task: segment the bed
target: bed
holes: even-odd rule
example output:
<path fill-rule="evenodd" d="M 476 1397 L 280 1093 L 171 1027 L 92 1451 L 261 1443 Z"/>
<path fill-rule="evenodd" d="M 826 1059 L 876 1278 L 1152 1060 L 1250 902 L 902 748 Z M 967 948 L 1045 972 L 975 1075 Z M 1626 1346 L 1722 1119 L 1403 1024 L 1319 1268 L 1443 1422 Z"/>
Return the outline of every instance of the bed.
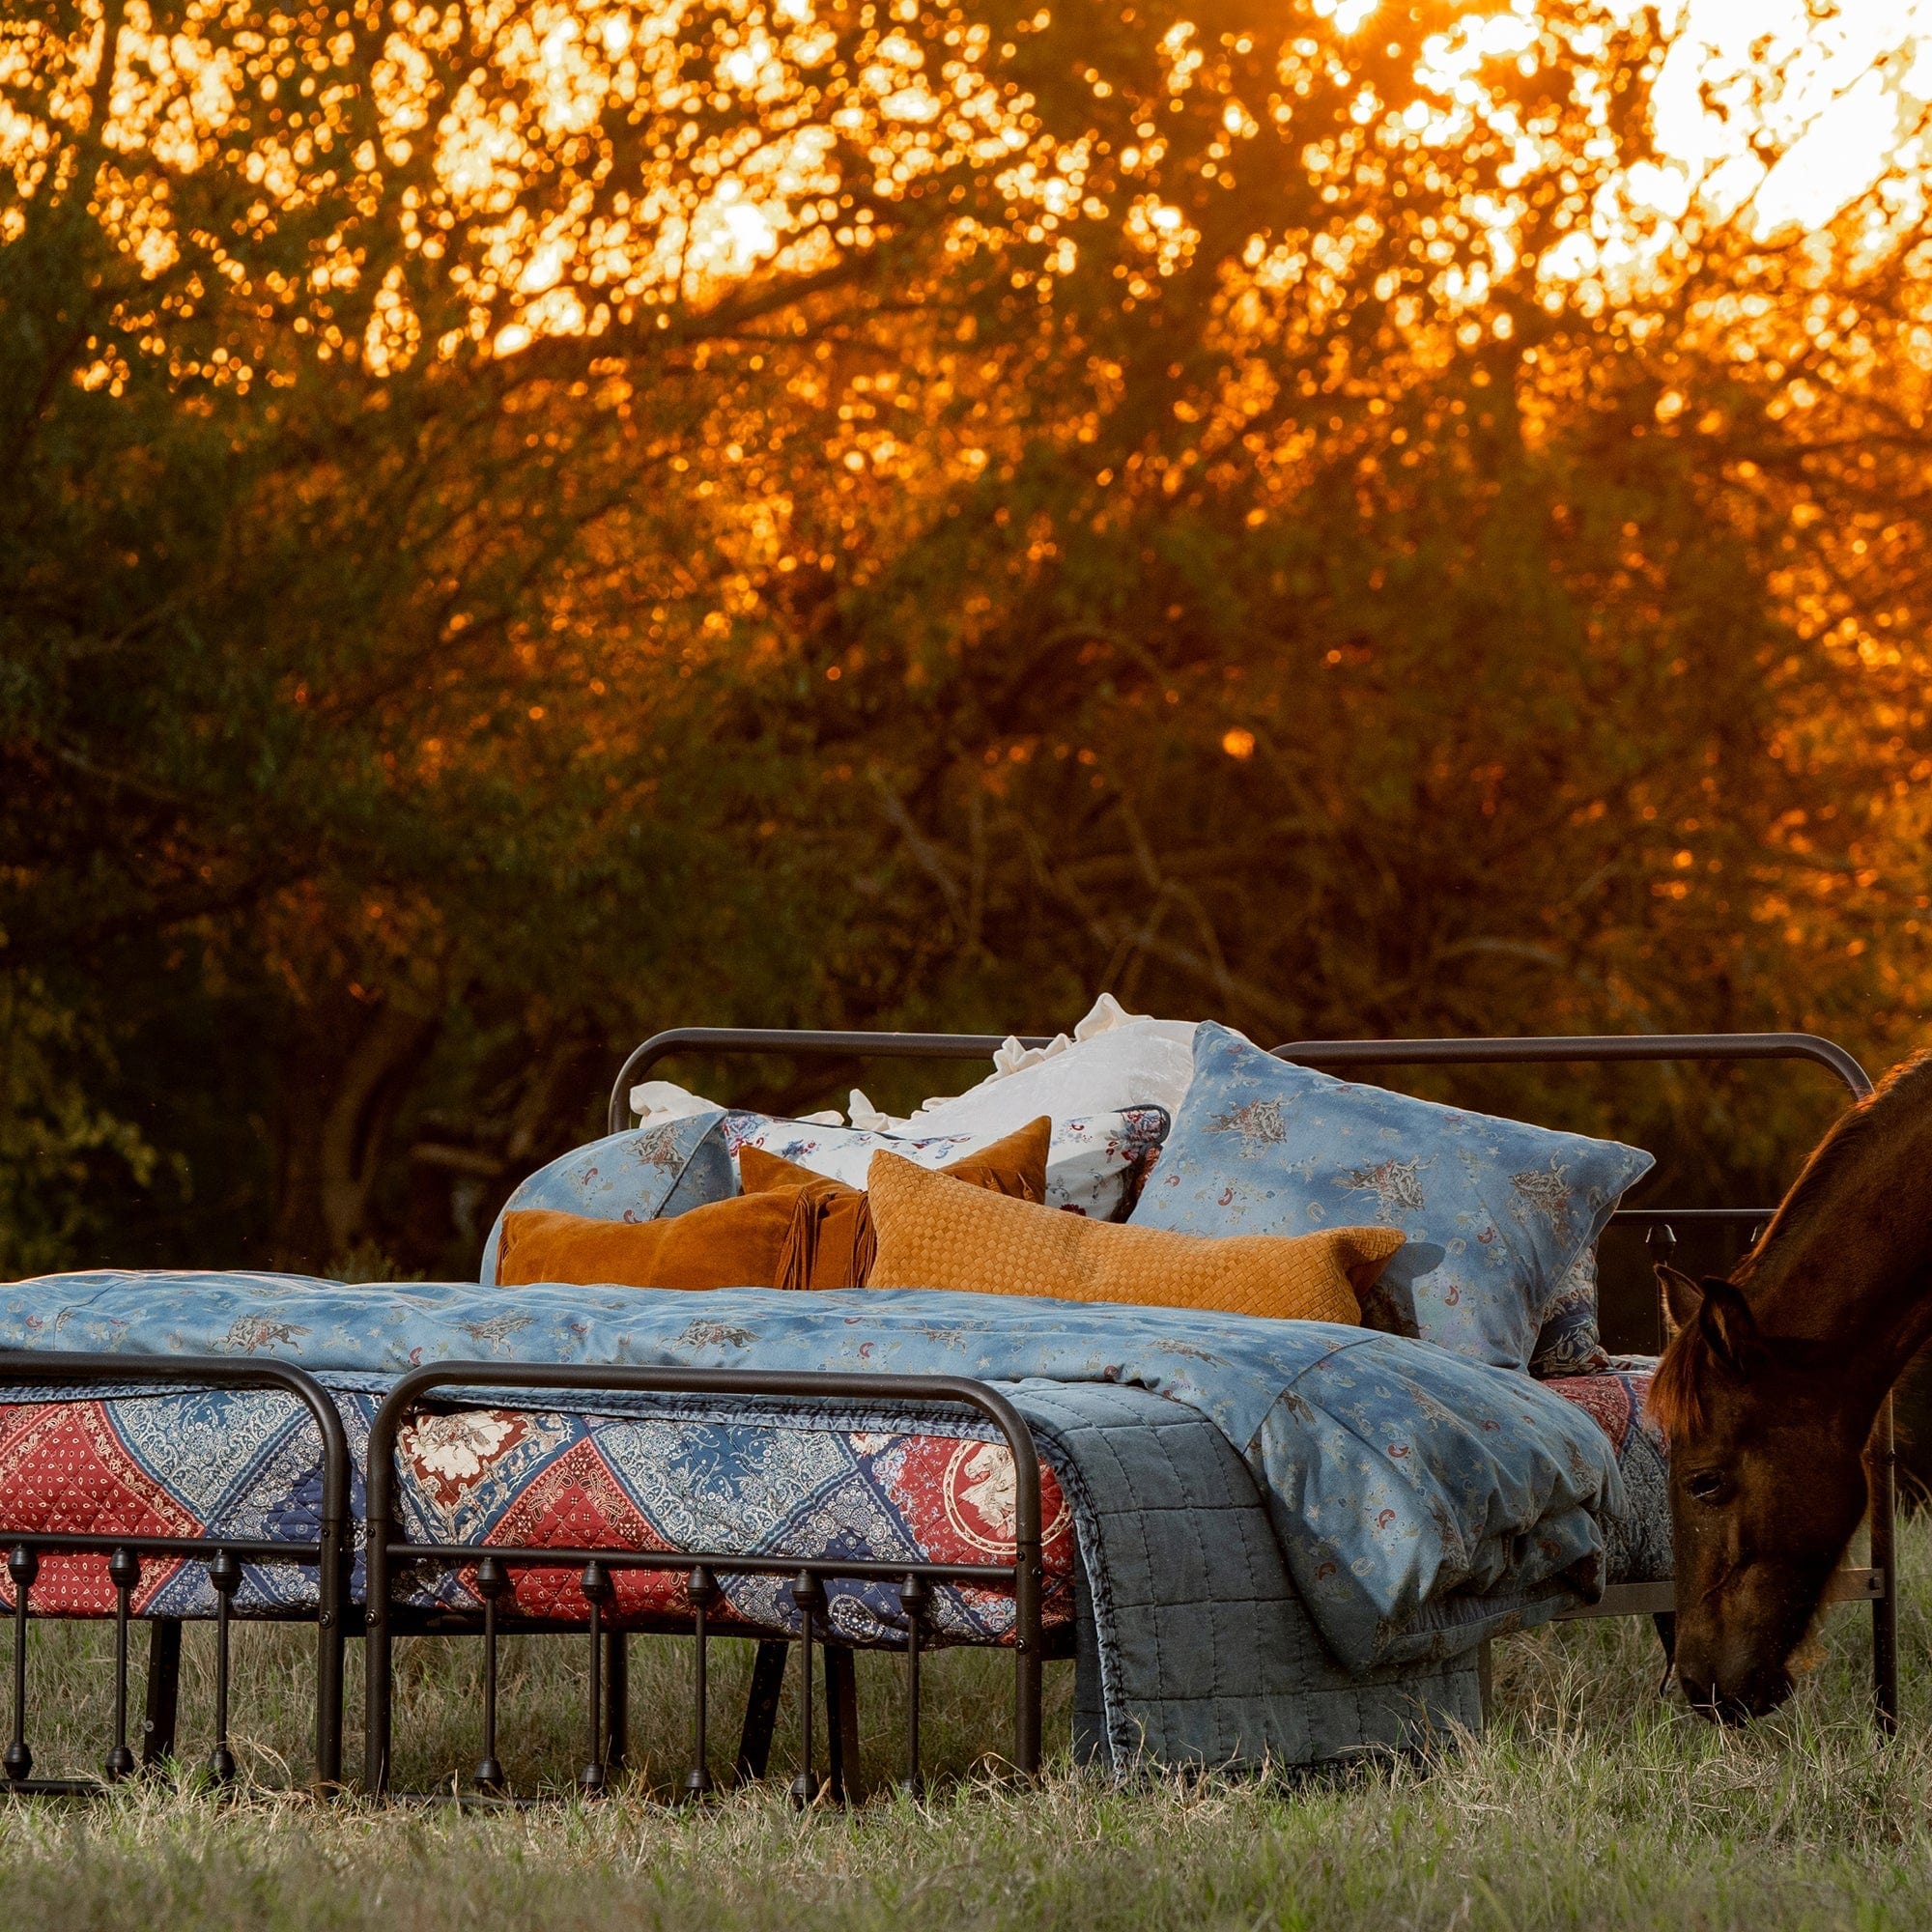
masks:
<path fill-rule="evenodd" d="M 719 1634 L 762 1639 L 734 1770 L 762 1774 L 787 1653 L 802 1652 L 800 1799 L 851 1794 L 856 1728 L 850 1656 L 867 1646 L 902 1654 L 911 1707 L 907 1778 L 918 1779 L 918 1660 L 940 1644 L 997 1645 L 1014 1657 L 1013 1766 L 1038 1767 L 1040 1662 L 1076 1660 L 1076 1748 L 1100 1762 L 1313 1762 L 1366 1748 L 1406 1748 L 1448 1723 L 1481 1724 L 1490 1643 L 1552 1616 L 1669 1612 L 1664 1447 L 1641 1418 L 1645 1365 L 1534 1384 L 1356 1331 L 1242 1340 L 1210 1363 L 1180 1323 L 1139 1311 L 1072 1316 L 1058 1302 L 1019 1322 L 920 1292 L 865 1291 L 863 1321 L 828 1298 L 734 1290 L 660 1306 L 456 1284 L 358 1291 L 284 1276 L 58 1276 L 0 1293 L 0 1525 L 15 1635 L 10 1780 L 36 1789 L 26 1727 L 29 1616 L 100 1616 L 116 1621 L 117 1720 L 107 1776 L 128 1775 L 129 1628 L 152 1630 L 142 1759 L 170 1750 L 180 1620 L 241 1616 L 317 1625 L 317 1781 L 340 1782 L 344 1639 L 363 1634 L 369 1690 L 364 1781 L 386 1785 L 392 1641 L 421 1633 L 480 1634 L 491 1687 L 499 1632 L 566 1629 L 587 1638 L 585 1791 L 601 1790 L 622 1762 L 628 1634 L 680 1634 L 693 1641 L 693 1795 L 712 1786 L 704 1646 Z M 1277 1051 L 1307 1064 L 1508 1058 L 1812 1058 L 1858 1086 L 1840 1049 L 1803 1036 L 1689 1039 L 1304 1043 Z M 981 1055 L 996 1043 L 974 1037 L 685 1032 L 644 1043 L 617 1078 L 612 1122 L 637 1074 L 674 1050 Z M 1873 1564 L 1840 1576 L 1833 1594 L 1873 1601 L 1881 1714 L 1890 1699 L 1889 1461 L 1873 1458 Z M 500 1789 L 491 1694 L 479 1735 L 476 1785 Z M 823 1658 L 827 1778 L 813 1763 L 814 1651 Z M 224 1668 L 211 1770 L 228 1775 Z M 1625 1209 L 1662 1231 L 1683 1215 Z"/>

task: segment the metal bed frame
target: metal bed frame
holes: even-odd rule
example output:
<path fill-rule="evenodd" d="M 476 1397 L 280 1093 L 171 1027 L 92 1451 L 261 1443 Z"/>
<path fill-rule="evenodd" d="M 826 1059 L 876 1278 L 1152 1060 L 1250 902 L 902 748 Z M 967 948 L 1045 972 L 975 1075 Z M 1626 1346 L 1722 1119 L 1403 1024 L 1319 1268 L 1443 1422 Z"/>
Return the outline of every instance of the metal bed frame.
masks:
<path fill-rule="evenodd" d="M 1812 1063 L 1832 1071 L 1857 1102 L 1871 1094 L 1873 1083 L 1859 1060 L 1839 1042 L 1804 1032 L 1756 1034 L 1621 1035 L 1289 1041 L 1270 1050 L 1279 1059 L 1317 1068 L 1779 1061 Z M 985 1060 L 1004 1043 L 1004 1037 L 987 1035 L 713 1028 L 667 1030 L 644 1041 L 628 1057 L 612 1085 L 607 1115 L 609 1132 L 630 1125 L 629 1089 L 656 1064 L 675 1053 L 909 1059 Z M 1870 1562 L 1841 1568 L 1826 1587 L 1826 1603 L 1869 1602 L 1873 1618 L 1873 1691 L 1876 1721 L 1888 1735 L 1898 1725 L 1897 1605 L 1893 1584 L 1896 1501 L 1893 1403 L 1886 1398 L 1866 1451 Z M 1709 1227 L 1749 1234 L 1770 1221 L 1774 1208 L 1678 1208 L 1647 1207 L 1615 1210 L 1612 1222 L 1645 1230 L 1648 1241 L 1665 1255 L 1677 1244 L 1676 1228 Z M 1567 1613 L 1567 1618 L 1675 1615 L 1676 1596 L 1671 1582 L 1610 1585 L 1598 1604 Z M 1047 1036 L 1020 1036 L 1024 1047 L 1046 1046 Z M 1483 1651 L 1484 1704 L 1488 1706 L 1489 1648 Z"/>
<path fill-rule="evenodd" d="M 920 1711 L 921 1622 L 932 1583 L 946 1582 L 1009 1589 L 1014 1600 L 1014 1767 L 1023 1776 L 1037 1774 L 1041 1747 L 1041 1503 L 1039 1461 L 1030 1428 L 1005 1398 L 984 1383 L 948 1377 L 545 1366 L 473 1362 L 434 1364 L 402 1378 L 378 1411 L 369 1439 L 365 1790 L 379 1796 L 389 1790 L 393 1694 L 392 1636 L 402 1620 L 392 1605 L 399 1567 L 474 1568 L 484 1600 L 483 1752 L 472 1782 L 485 1797 L 501 1795 L 505 1783 L 496 1747 L 498 1599 L 509 1587 L 509 1569 L 577 1569 L 588 1611 L 588 1750 L 578 1783 L 585 1797 L 602 1794 L 622 1755 L 625 1631 L 605 1625 L 613 1570 L 682 1573 L 691 1605 L 693 1744 L 682 1794 L 695 1799 L 713 1791 L 708 1735 L 707 1613 L 722 1576 L 787 1576 L 800 1618 L 800 1766 L 790 1795 L 803 1807 L 822 1794 L 814 1763 L 812 1654 L 818 1619 L 832 1579 L 894 1582 L 906 1622 L 907 1788 L 921 1787 Z M 428 1396 L 458 1388 L 586 1391 L 945 1405 L 973 1410 L 997 1427 L 1013 1460 L 1016 1481 L 1014 1559 L 1009 1563 L 888 1562 L 820 1555 L 417 1544 L 396 1538 L 394 1455 L 399 1430 Z M 838 1799 L 856 1795 L 858 1764 L 851 1654 L 825 1640 L 831 1792 Z M 739 1774 L 762 1776 L 783 1672 L 786 1639 L 764 1639 L 739 1760 Z"/>
<path fill-rule="evenodd" d="M 589 1619 L 587 1752 L 577 1785 L 586 1798 L 603 1795 L 627 1756 L 628 1627 L 605 1608 L 615 1596 L 612 1573 L 628 1569 L 684 1574 L 691 1618 L 644 1618 L 634 1627 L 690 1634 L 694 1640 L 692 1761 L 681 1795 L 696 1800 L 715 1790 L 708 1735 L 708 1613 L 723 1576 L 786 1576 L 800 1619 L 800 1765 L 789 1791 L 798 1805 L 860 1796 L 854 1655 L 819 1633 L 832 1580 L 894 1583 L 904 1623 L 908 1790 L 923 1789 L 920 1730 L 923 1619 L 935 1583 L 966 1584 L 1010 1592 L 1014 1605 L 1013 1770 L 1034 1776 L 1041 1761 L 1042 1514 L 1039 1458 L 1028 1424 L 996 1389 L 963 1378 L 441 1362 L 399 1379 L 371 1422 L 365 1517 L 366 1604 L 359 1611 L 346 1601 L 355 1549 L 347 1506 L 353 1467 L 340 1415 L 323 1385 L 294 1365 L 185 1355 L 158 1365 L 135 1356 L 0 1350 L 0 1386 L 265 1388 L 285 1391 L 307 1406 L 320 1431 L 323 1503 L 317 1540 L 43 1531 L 0 1525 L 14 1595 L 12 1740 L 0 1757 L 0 1792 L 42 1797 L 86 1797 L 175 1757 L 182 1620 L 150 1621 L 147 1714 L 139 1766 L 128 1742 L 130 1607 L 144 1557 L 202 1558 L 216 1594 L 215 1741 L 204 1767 L 217 1787 L 233 1783 L 238 1770 L 229 1742 L 231 1607 L 246 1561 L 317 1569 L 316 1789 L 326 1795 L 342 1789 L 344 1638 L 361 1634 L 365 1653 L 365 1791 L 389 1797 L 397 1635 L 481 1634 L 485 1648 L 481 1750 L 471 1784 L 486 1803 L 508 1796 L 497 1737 L 499 1635 L 521 1631 L 557 1634 L 556 1624 L 498 1613 L 513 1570 L 576 1571 Z M 871 1409 L 938 1405 L 974 1411 L 1000 1432 L 1015 1467 L 1014 1559 L 1006 1563 L 858 1560 L 848 1556 L 413 1543 L 399 1533 L 394 1459 L 401 1428 L 429 1403 L 470 1390 L 466 1406 L 496 1392 L 552 1390 L 865 1403 Z M 104 1555 L 115 1589 L 115 1735 L 99 1778 L 34 1778 L 27 1734 L 30 1601 L 43 1551 Z M 761 1637 L 734 1775 L 738 1781 L 764 1776 L 792 1639 Z M 485 1605 L 480 1615 L 396 1603 L 407 1575 L 471 1570 Z M 814 1751 L 814 1649 L 823 1650 L 828 1767 L 820 1779 Z M 298 1612 L 267 1620 L 310 1621 Z"/>
<path fill-rule="evenodd" d="M 1031 1431 L 996 1389 L 965 1378 L 521 1365 L 497 1362 L 443 1362 L 403 1377 L 381 1406 L 371 1429 L 366 1519 L 367 1607 L 349 1605 L 351 1461 L 339 1414 L 324 1387 L 293 1365 L 219 1357 L 142 1357 L 0 1350 L 0 1384 L 277 1389 L 304 1405 L 318 1425 L 322 1504 L 315 1540 L 83 1534 L 0 1527 L 14 1597 L 13 1736 L 0 1760 L 0 1792 L 70 1796 L 96 1793 L 137 1770 L 127 1737 L 130 1606 L 144 1557 L 201 1558 L 216 1594 L 215 1741 L 206 1768 L 218 1785 L 236 1776 L 228 1731 L 231 1604 L 245 1561 L 317 1570 L 316 1787 L 327 1794 L 342 1788 L 344 1641 L 365 1636 L 365 1789 L 379 1796 L 390 1790 L 396 1636 L 480 1634 L 485 1647 L 481 1751 L 471 1783 L 482 1801 L 500 1801 L 507 1787 L 497 1750 L 497 1643 L 502 1633 L 557 1628 L 498 1613 L 514 1569 L 576 1570 L 588 1615 L 587 1751 L 578 1789 L 598 1796 L 627 1756 L 627 1628 L 608 1610 L 620 1568 L 682 1574 L 690 1617 L 654 1616 L 630 1625 L 692 1636 L 692 1762 L 681 1794 L 695 1800 L 715 1789 L 708 1734 L 710 1612 L 722 1575 L 789 1576 L 800 1634 L 759 1639 L 736 1766 L 738 1779 L 764 1776 L 790 1649 L 800 1650 L 800 1765 L 790 1790 L 796 1804 L 859 1796 L 854 1655 L 820 1628 L 830 1579 L 895 1582 L 906 1622 L 907 1786 L 920 1785 L 921 1618 L 934 1582 L 1008 1590 L 1014 1597 L 1014 1771 L 1032 1776 L 1041 1762 L 1040 1466 Z M 427 1404 L 474 1403 L 490 1391 L 544 1389 L 958 1406 L 992 1423 L 1012 1454 L 1017 1481 L 1015 1554 L 1010 1564 L 889 1563 L 819 1555 L 415 1544 L 397 1534 L 394 1449 L 403 1425 Z M 32 1592 L 43 1551 L 103 1554 L 115 1588 L 115 1737 L 100 1779 L 34 1779 L 27 1737 L 28 1636 Z M 1838 1043 L 1804 1033 L 1297 1041 L 1273 1048 L 1276 1057 L 1312 1067 L 1776 1061 L 1810 1062 L 1830 1069 L 1858 1099 L 1872 1090 L 1863 1066 Z M 630 1125 L 629 1087 L 658 1062 L 679 1052 L 828 1058 L 985 1059 L 1002 1036 L 689 1028 L 662 1032 L 634 1049 L 618 1073 L 609 1102 L 610 1131 Z M 1872 1605 L 1874 1714 L 1884 1733 L 1897 1725 L 1894 1446 L 1891 1401 L 1885 1402 L 1866 1453 L 1870 1564 L 1839 1570 L 1825 1600 Z M 151 1619 L 143 1769 L 174 1756 L 181 1623 Z M 1667 1252 L 1679 1225 L 1748 1231 L 1769 1220 L 1770 1208 L 1619 1208 L 1614 1216 Z M 483 1612 L 429 1611 L 395 1601 L 402 1579 L 424 1571 L 472 1571 Z M 1616 1584 L 1573 1618 L 1674 1614 L 1673 1584 Z M 814 1765 L 814 1649 L 823 1652 L 828 1767 L 822 1781 Z M 1487 1710 L 1490 1669 L 1487 1644 L 1479 1660 Z"/>

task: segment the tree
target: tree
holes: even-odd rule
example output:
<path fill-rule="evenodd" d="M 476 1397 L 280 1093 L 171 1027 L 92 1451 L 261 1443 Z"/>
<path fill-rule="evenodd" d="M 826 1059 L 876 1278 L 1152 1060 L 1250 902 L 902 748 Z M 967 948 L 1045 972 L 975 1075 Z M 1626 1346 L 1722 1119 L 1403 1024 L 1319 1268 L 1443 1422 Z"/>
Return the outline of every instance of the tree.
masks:
<path fill-rule="evenodd" d="M 1923 308 L 1913 146 L 1827 236 L 1785 244 L 1667 165 L 1652 112 L 1670 41 L 1650 15 L 1441 6 L 925 8 L 717 0 L 692 9 L 117 5 L 31 15 L 10 76 L 12 195 L 0 208 L 0 917 L 16 970 L 120 1058 L 102 1110 L 185 1160 L 199 1191 L 143 1237 L 155 1255 L 323 1262 L 377 1234 L 412 1264 L 448 1267 L 514 1174 L 592 1125 L 585 1091 L 614 1043 L 672 1017 L 1059 1025 L 1095 987 L 1279 1034 L 1817 1021 L 1885 1051 L 1916 1020 L 1924 724 L 1916 642 Z M 1815 1117 L 1672 1088 L 1656 1128 L 1768 1174 Z"/>
<path fill-rule="evenodd" d="M 847 599 L 798 610 L 775 581 L 765 636 L 810 639 L 821 777 L 784 842 L 823 841 L 868 887 L 847 952 L 874 1011 L 1053 1026 L 1098 983 L 1167 1010 L 1211 1010 L 1270 1035 L 1823 1025 L 1883 1060 L 1915 1040 L 1922 1003 L 1924 713 L 1901 559 L 1921 541 L 1914 418 L 1925 361 L 1915 147 L 1822 235 L 1766 235 L 1753 206 L 1694 195 L 1654 148 L 1649 90 L 1670 46 L 1643 15 L 1611 39 L 1590 9 L 1482 18 L 1432 44 L 1444 15 L 1376 16 L 1365 57 L 1341 69 L 1334 34 L 1290 42 L 1278 85 L 1238 20 L 1173 38 L 1197 63 L 1179 100 L 1151 88 L 1134 106 L 1152 213 L 1109 250 L 1085 230 L 1077 274 L 1038 297 L 991 275 L 907 344 L 885 401 L 923 426 L 892 479 L 923 506 L 859 511 L 882 535 Z M 1743 1077 L 1653 1092 L 1648 1129 L 1696 1175 L 1774 1190 L 1831 1102 Z M 986 459 L 969 481 L 920 455 L 969 438 Z M 1882 526 L 1889 560 L 1857 587 L 1846 563 Z M 1000 345 L 965 383 L 958 341 Z M 1581 1106 L 1573 1080 L 1517 1100 Z M 886 414 L 873 375 L 854 412 Z M 1820 435 L 1825 384 L 1841 422 Z"/>

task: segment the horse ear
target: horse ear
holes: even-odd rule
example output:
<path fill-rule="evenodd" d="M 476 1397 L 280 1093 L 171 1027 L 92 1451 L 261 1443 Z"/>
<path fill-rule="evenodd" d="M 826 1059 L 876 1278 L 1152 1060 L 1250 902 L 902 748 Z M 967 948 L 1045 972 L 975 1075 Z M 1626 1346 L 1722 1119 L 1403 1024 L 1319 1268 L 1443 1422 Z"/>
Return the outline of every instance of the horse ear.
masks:
<path fill-rule="evenodd" d="M 1695 1280 L 1666 1263 L 1659 1262 L 1654 1267 L 1661 1293 L 1661 1302 L 1670 1340 L 1698 1318 L 1704 1291 Z"/>
<path fill-rule="evenodd" d="M 1704 1280 L 1698 1321 L 1705 1339 L 1717 1357 L 1739 1375 L 1748 1375 L 1763 1359 L 1766 1348 L 1748 1304 L 1733 1284 L 1718 1276 Z"/>

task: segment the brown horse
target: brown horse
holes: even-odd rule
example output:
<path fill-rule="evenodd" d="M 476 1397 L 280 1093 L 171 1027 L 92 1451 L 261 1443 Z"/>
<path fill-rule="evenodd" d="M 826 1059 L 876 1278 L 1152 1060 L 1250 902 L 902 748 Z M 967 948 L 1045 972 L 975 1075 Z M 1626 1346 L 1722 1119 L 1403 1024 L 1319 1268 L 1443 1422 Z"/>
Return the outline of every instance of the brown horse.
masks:
<path fill-rule="evenodd" d="M 1658 1270 L 1676 1330 L 1654 1379 L 1648 1406 L 1669 1439 L 1677 1608 L 1674 1666 L 1691 1705 L 1724 1720 L 1763 1714 L 1790 1692 L 1789 1662 L 1816 1615 L 1823 1592 L 1866 1507 L 1862 1453 L 1885 1395 L 1932 1330 L 1932 1052 L 1906 1061 L 1825 1135 L 1761 1238 L 1728 1278 L 1696 1282 L 1667 1266 Z"/>

